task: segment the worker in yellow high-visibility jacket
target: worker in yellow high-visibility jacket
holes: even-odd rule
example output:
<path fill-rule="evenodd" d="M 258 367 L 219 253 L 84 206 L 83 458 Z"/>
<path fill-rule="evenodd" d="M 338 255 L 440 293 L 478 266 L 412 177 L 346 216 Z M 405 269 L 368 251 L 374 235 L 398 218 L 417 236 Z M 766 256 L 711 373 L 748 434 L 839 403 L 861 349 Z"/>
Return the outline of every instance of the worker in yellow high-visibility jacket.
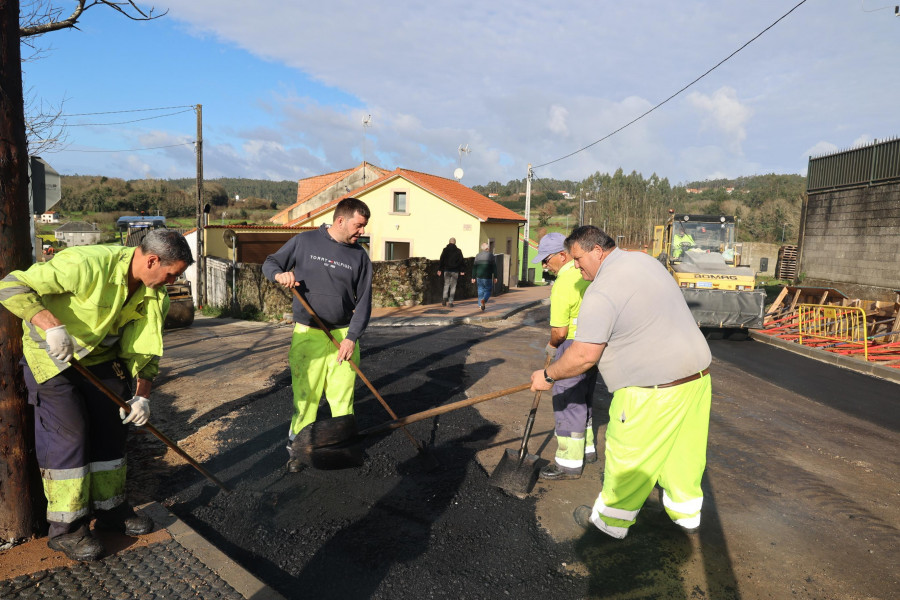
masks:
<path fill-rule="evenodd" d="M 95 560 L 104 550 L 99 540 L 92 536 L 89 526 L 92 515 L 97 518 L 95 527 L 115 529 L 132 536 L 152 531 L 152 520 L 136 514 L 125 501 L 125 443 L 127 424 L 144 425 L 149 418 L 149 395 L 163 349 L 162 328 L 170 304 L 166 289 L 193 261 L 189 245 L 180 233 L 162 228 L 148 233 L 137 248 L 104 245 L 73 247 L 57 253 L 50 261 L 36 264 L 24 271 L 13 271 L 0 281 L 0 303 L 23 320 L 23 367 L 29 402 L 35 410 L 35 446 L 48 504 L 49 546 L 76 560 Z M 84 377 L 68 367 L 75 358 L 122 398 L 131 398 L 128 415 Z"/>

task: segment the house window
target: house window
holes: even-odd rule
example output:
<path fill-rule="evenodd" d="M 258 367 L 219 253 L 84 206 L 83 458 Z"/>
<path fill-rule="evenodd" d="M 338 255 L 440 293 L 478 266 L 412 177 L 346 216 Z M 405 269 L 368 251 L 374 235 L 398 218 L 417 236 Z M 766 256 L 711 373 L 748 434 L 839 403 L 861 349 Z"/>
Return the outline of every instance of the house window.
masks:
<path fill-rule="evenodd" d="M 407 213 L 407 195 L 405 191 L 403 192 L 393 192 L 393 213 Z"/>
<path fill-rule="evenodd" d="M 410 242 L 385 242 L 385 260 L 402 260 L 410 258 Z"/>

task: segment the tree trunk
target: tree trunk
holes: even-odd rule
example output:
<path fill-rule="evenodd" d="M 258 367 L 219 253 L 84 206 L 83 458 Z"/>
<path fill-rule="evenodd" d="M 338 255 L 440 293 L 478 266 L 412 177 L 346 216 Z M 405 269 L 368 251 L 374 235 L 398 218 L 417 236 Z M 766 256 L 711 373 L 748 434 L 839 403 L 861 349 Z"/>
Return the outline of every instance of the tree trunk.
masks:
<path fill-rule="evenodd" d="M 24 116 L 18 14 L 19 0 L 0 0 L 0 279 L 13 270 L 26 268 L 31 264 L 28 198 L 28 162 Z M 20 319 L 4 309 L 0 309 L 0 343 L 4 344 L 0 357 L 0 545 L 31 537 L 33 533 L 33 515 L 32 496 L 29 481 L 35 472 L 32 463 L 34 459 L 33 438 L 22 375 L 18 363 L 22 353 L 22 331 Z"/>

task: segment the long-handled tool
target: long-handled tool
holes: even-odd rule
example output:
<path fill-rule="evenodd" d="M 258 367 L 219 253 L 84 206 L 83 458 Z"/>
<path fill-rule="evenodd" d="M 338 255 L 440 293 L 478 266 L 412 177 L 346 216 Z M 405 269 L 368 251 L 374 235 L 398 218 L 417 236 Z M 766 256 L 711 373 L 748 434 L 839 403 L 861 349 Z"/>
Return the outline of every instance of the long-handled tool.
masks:
<path fill-rule="evenodd" d="M 534 424 L 541 396 L 541 390 L 535 393 L 533 403 L 526 424 L 523 438 L 519 450 L 507 449 L 491 476 L 489 481 L 494 485 L 513 494 L 526 494 L 530 491 L 537 479 L 537 463 L 539 456 L 528 453 L 527 446 Z M 544 370 L 549 366 L 551 359 L 549 355 L 544 366 Z"/>
<path fill-rule="evenodd" d="M 340 349 L 340 343 L 334 338 L 329 329 L 303 297 L 299 293 L 296 288 L 290 288 L 294 295 L 304 308 L 312 317 L 319 327 L 327 336 L 336 347 Z M 356 364 L 352 360 L 348 360 L 352 368 L 369 389 L 392 418 L 396 420 L 398 417 L 367 378 L 364 375 Z M 409 431 L 404 428 L 404 432 L 420 454 L 424 454 L 425 450 L 421 443 Z"/>
<path fill-rule="evenodd" d="M 528 389 L 531 384 L 527 383 L 499 391 L 486 394 L 444 405 L 424 411 L 368 428 L 359 432 L 359 436 L 363 436 L 388 431 L 435 416 L 441 415 L 461 408 L 471 406 L 475 404 Z"/>
<path fill-rule="evenodd" d="M 167 446 L 177 453 L 202 474 L 210 481 L 215 484 L 228 494 L 230 491 L 223 483 L 203 467 L 183 450 L 173 441 L 148 422 L 142 426 L 145 429 L 157 437 Z M 86 368 L 74 360 L 69 363 L 74 370 L 78 372 L 93 384 L 102 392 L 127 413 L 131 412 L 131 406 L 108 387 L 97 377 Z"/>
<path fill-rule="evenodd" d="M 410 424 L 499 397 L 526 390 L 531 386 L 530 382 L 513 387 L 440 406 L 362 430 L 351 438 L 343 440 L 340 444 L 326 445 L 307 449 L 310 464 L 317 468 L 336 469 L 359 466 L 359 454 L 351 451 L 350 447 L 362 441 L 366 436 L 393 430 Z M 332 430 L 341 425 L 330 419 L 315 422 L 309 426 L 317 429 L 310 437 L 325 439 L 340 433 Z"/>

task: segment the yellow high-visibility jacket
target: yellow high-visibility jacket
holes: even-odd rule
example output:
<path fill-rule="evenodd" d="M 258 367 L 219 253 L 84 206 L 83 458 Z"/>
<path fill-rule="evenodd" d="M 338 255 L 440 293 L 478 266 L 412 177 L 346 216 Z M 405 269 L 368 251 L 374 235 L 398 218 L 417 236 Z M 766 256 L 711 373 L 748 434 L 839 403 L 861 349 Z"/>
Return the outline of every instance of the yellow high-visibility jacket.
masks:
<path fill-rule="evenodd" d="M 0 303 L 23 320 L 23 352 L 36 381 L 40 383 L 53 377 L 69 366 L 50 357 L 46 351 L 45 332 L 30 322 L 36 313 L 46 309 L 64 324 L 75 343 L 75 356 L 86 366 L 120 358 L 133 376 L 151 380 L 158 374 L 158 363 L 163 350 L 162 327 L 169 308 L 169 299 L 164 285 L 154 290 L 141 285 L 132 297 L 128 299 L 128 274 L 135 249 L 113 245 L 95 245 L 69 248 L 58 253 L 48 262 L 34 264 L 25 271 L 13 271 L 0 281 Z"/>

